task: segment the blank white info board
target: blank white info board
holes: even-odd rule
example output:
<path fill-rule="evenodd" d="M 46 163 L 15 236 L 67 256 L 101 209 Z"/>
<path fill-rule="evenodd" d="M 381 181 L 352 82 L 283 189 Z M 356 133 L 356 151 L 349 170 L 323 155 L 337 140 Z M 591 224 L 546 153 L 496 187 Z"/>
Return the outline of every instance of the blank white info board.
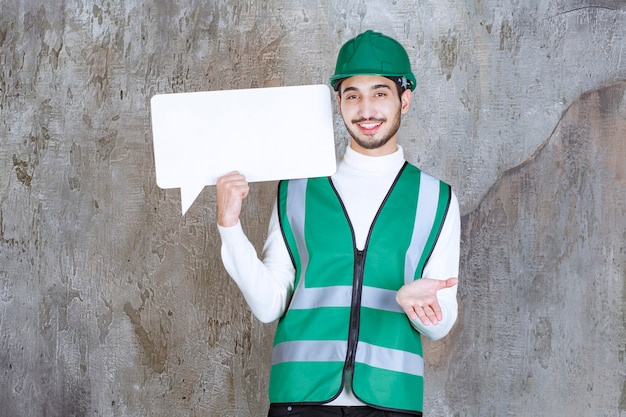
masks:
<path fill-rule="evenodd" d="M 325 85 L 307 85 L 305 86 L 279 87 L 154 95 L 151 100 L 151 113 L 157 186 L 164 189 L 180 188 L 182 215 L 186 212 L 206 185 L 215 185 L 218 178 L 227 173 L 236 170 L 244 174 L 249 182 L 325 176 L 332 175 L 336 169 L 336 162 L 330 88 Z"/>

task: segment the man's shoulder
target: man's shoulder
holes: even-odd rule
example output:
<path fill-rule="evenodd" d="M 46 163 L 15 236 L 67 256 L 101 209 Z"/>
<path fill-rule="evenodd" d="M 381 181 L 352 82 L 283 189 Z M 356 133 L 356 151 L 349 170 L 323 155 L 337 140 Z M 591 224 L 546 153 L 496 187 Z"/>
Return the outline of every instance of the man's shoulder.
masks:
<path fill-rule="evenodd" d="M 430 174 L 413 164 L 407 161 L 404 169 L 414 173 L 419 174 L 421 178 L 430 180 L 431 181 L 437 181 L 444 184 L 450 186 L 446 182 L 435 176 Z"/>

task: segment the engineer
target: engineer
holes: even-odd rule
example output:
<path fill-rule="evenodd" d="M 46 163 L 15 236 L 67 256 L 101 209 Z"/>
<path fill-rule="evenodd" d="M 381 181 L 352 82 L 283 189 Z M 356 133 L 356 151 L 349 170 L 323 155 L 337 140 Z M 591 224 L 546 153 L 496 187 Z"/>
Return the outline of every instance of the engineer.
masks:
<path fill-rule="evenodd" d="M 244 233 L 238 218 L 249 189 L 246 178 L 238 172 L 227 173 L 217 181 L 218 226 L 222 242 L 222 259 L 226 269 L 240 288 L 254 315 L 263 322 L 278 321 L 274 344 L 269 390 L 270 408 L 268 416 L 422 416 L 424 374 L 421 335 L 434 340 L 444 337 L 456 322 L 460 234 L 460 217 L 457 199 L 450 186 L 407 162 L 397 138 L 402 115 L 408 113 L 416 83 L 405 48 L 395 40 L 378 32 L 367 31 L 346 42 L 340 50 L 330 85 L 336 90 L 338 107 L 351 140 L 333 176 L 280 181 L 261 258 Z"/>

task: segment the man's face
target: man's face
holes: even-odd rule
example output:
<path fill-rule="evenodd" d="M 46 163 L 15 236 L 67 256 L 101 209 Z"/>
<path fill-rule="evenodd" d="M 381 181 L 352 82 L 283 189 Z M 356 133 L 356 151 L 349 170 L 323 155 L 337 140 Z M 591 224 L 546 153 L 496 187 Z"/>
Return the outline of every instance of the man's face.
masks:
<path fill-rule="evenodd" d="M 405 114 L 409 108 L 412 96 L 410 90 L 406 90 L 399 98 L 395 83 L 386 77 L 376 76 L 353 76 L 342 81 L 338 98 L 339 109 L 347 129 L 352 139 L 351 145 L 354 150 L 364 154 L 376 156 L 391 153 L 397 151 L 397 133 L 400 126 L 401 114 Z"/>

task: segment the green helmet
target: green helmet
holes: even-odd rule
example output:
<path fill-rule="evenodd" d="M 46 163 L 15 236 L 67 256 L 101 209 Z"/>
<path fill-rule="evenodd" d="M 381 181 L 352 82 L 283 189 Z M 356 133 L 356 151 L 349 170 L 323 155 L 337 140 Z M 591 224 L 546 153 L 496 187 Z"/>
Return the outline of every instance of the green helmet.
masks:
<path fill-rule="evenodd" d="M 402 86 L 413 91 L 416 86 L 416 80 L 414 75 L 411 71 L 410 62 L 407 52 L 401 44 L 394 39 L 377 32 L 369 30 L 344 43 L 339 52 L 334 75 L 330 79 L 330 83 L 333 88 L 337 89 L 340 80 L 357 75 L 375 75 L 393 78 L 398 77 L 395 81 L 400 82 Z"/>

